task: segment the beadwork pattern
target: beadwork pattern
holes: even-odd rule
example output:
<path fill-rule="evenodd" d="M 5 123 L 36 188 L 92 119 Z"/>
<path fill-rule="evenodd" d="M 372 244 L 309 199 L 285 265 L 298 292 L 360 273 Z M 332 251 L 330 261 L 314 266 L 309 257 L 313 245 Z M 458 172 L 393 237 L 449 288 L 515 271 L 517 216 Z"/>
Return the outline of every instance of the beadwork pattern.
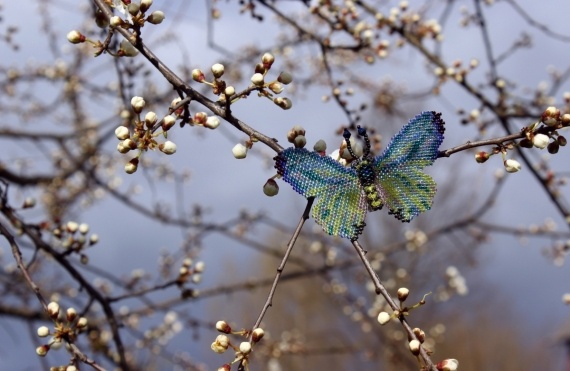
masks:
<path fill-rule="evenodd" d="M 430 209 L 436 190 L 436 183 L 430 176 L 422 172 L 423 168 L 432 164 L 437 157 L 439 147 L 444 138 L 444 123 L 440 114 L 433 111 L 423 112 L 412 119 L 392 139 L 382 154 L 374 158 L 370 153 L 370 143 L 365 130 L 359 127 L 359 135 L 364 138 L 366 146 L 363 157 L 352 162 L 351 167 L 345 167 L 330 157 L 311 152 L 303 148 L 287 148 L 275 157 L 275 167 L 279 175 L 299 193 L 307 198 L 316 197 L 312 213 L 313 218 L 328 234 L 356 240 L 363 230 L 366 211 L 380 210 L 385 204 L 391 214 L 403 222 L 408 222 L 420 213 Z M 347 142 L 351 134 L 345 131 Z"/>

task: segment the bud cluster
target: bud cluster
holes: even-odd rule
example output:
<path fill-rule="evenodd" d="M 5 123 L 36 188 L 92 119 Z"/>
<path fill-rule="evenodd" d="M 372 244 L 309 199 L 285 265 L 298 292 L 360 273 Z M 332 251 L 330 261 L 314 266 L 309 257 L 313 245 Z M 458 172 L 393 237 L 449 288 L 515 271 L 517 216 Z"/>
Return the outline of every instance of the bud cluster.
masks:
<path fill-rule="evenodd" d="M 235 359 L 233 363 L 238 362 L 247 365 L 251 353 L 255 344 L 261 341 L 264 336 L 264 330 L 261 328 L 256 328 L 252 331 L 243 329 L 239 331 L 233 331 L 229 324 L 225 321 L 221 320 L 216 322 L 215 326 L 217 331 L 223 334 L 218 335 L 211 345 L 211 348 L 215 353 L 222 354 L 231 347 L 235 352 Z M 242 341 L 237 346 L 232 344 L 228 335 L 233 335 L 245 337 L 251 337 L 251 341 Z M 227 363 L 218 369 L 224 370 L 228 370 L 231 368 Z"/>
<path fill-rule="evenodd" d="M 54 323 L 54 327 L 52 331 L 46 326 L 40 326 L 37 330 L 38 336 L 43 338 L 48 336 L 52 336 L 49 342 L 36 348 L 36 353 L 40 356 L 45 356 L 50 349 L 59 349 L 62 345 L 74 343 L 78 335 L 82 332 L 86 330 L 88 322 L 85 317 L 79 316 L 75 308 L 71 307 L 66 310 L 65 313 L 62 312 L 60 306 L 57 302 L 52 301 L 48 304 L 46 309 L 49 316 Z"/>
<path fill-rule="evenodd" d="M 126 163 L 124 168 L 126 173 L 131 174 L 137 171 L 140 157 L 144 151 L 157 149 L 168 156 L 176 153 L 177 148 L 176 144 L 167 139 L 164 143 L 158 143 L 155 138 L 161 135 L 167 138 L 167 132 L 174 126 L 176 119 L 182 112 L 174 109 L 173 113 L 177 116 L 167 115 L 159 121 L 157 114 L 152 111 L 147 112 L 141 120 L 141 114 L 146 104 L 145 100 L 141 97 L 136 96 L 131 99 L 131 107 L 135 114 L 132 124 L 132 128 L 123 125 L 119 126 L 115 129 L 115 135 L 119 141 L 117 145 L 117 152 L 125 154 L 133 150 L 138 151 L 137 155 Z M 177 99 L 171 103 L 171 107 L 175 107 L 181 100 Z M 210 121 L 212 126 L 217 126 L 211 119 Z M 161 127 L 162 132 L 154 133 Z M 131 119 L 131 114 L 126 116 Z M 219 125 L 219 119 L 217 124 Z"/>
<path fill-rule="evenodd" d="M 88 264 L 88 257 L 83 252 L 86 248 L 94 245 L 98 242 L 99 238 L 97 234 L 91 234 L 88 238 L 89 229 L 89 225 L 85 223 L 80 224 L 74 221 L 68 221 L 67 223 L 58 225 L 50 229 L 52 235 L 61 242 L 61 247 L 65 249 L 67 254 L 76 253 L 80 255 L 80 261 L 84 264 Z M 45 228 L 48 228 L 46 224 Z"/>
<path fill-rule="evenodd" d="M 200 261 L 194 263 L 191 258 L 187 258 L 183 260 L 182 265 L 178 272 L 177 285 L 181 286 L 190 280 L 196 284 L 200 283 L 202 278 L 202 273 L 205 268 L 204 262 Z"/>
<path fill-rule="evenodd" d="M 257 90 L 258 96 L 262 96 L 272 100 L 276 105 L 286 110 L 292 108 L 292 103 L 290 99 L 285 97 L 273 97 L 283 92 L 284 86 L 292 82 L 293 78 L 291 74 L 287 72 L 281 72 L 275 80 L 271 81 L 266 81 L 266 77 L 276 58 L 271 53 L 266 53 L 261 57 L 261 62 L 256 65 L 254 73 L 250 79 L 251 85 L 242 91 L 237 93 L 233 86 L 227 85 L 226 81 L 222 79 L 225 71 L 225 66 L 220 63 L 216 63 L 211 66 L 211 70 L 213 77 L 213 81 L 208 81 L 203 71 L 199 69 L 192 70 L 192 79 L 197 82 L 210 86 L 214 95 L 219 96 L 219 101 L 229 106 L 242 98 L 249 96 L 251 92 Z"/>

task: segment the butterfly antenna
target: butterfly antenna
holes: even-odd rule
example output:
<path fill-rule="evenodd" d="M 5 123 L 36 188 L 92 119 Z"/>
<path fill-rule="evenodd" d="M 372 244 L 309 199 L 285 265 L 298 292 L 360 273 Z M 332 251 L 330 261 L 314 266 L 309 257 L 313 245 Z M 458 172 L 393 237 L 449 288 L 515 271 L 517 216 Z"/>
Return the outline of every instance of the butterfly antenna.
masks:
<path fill-rule="evenodd" d="M 358 131 L 358 135 L 364 139 L 365 145 L 363 157 L 367 157 L 370 155 L 371 143 L 369 138 L 367 134 L 367 132 L 365 128 L 360 126 L 357 126 Z"/>
<path fill-rule="evenodd" d="M 345 128 L 343 134 L 344 139 L 347 146 L 347 149 L 349 153 L 353 158 L 353 159 L 357 159 L 358 158 L 353 151 L 350 142 L 351 133 Z"/>

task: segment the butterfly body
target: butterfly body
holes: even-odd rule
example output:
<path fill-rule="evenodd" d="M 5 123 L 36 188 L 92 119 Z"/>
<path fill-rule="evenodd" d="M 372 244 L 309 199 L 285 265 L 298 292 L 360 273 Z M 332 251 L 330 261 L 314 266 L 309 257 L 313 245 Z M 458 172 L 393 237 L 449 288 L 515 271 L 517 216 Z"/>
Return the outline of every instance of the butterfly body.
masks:
<path fill-rule="evenodd" d="M 315 197 L 316 201 L 311 214 L 328 234 L 356 240 L 363 230 L 366 212 L 380 210 L 385 204 L 389 209 L 389 213 L 405 223 L 420 213 L 429 210 L 436 190 L 436 185 L 432 178 L 421 171 L 426 166 L 431 165 L 437 157 L 438 150 L 443 139 L 444 125 L 439 113 L 429 111 L 416 115 L 392 140 L 381 155 L 374 157 L 370 152 L 370 143 L 364 128 L 359 128 L 359 135 L 364 138 L 366 146 L 364 155 L 360 158 L 356 157 L 348 145 L 348 149 L 354 159 L 350 167 L 345 167 L 330 157 L 311 152 L 303 148 L 287 148 L 275 157 L 277 173 L 299 193 L 308 198 Z M 350 132 L 345 131 L 344 137 L 349 144 Z"/>

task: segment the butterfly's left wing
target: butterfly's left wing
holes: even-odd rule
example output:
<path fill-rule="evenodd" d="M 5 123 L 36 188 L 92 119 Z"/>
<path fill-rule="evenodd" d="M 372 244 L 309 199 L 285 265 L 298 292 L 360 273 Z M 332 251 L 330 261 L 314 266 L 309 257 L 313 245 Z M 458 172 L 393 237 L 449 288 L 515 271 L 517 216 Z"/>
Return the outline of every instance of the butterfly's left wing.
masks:
<path fill-rule="evenodd" d="M 375 158 L 375 167 L 378 175 L 377 182 L 379 193 L 392 214 L 401 221 L 408 222 L 420 213 L 430 209 L 436 190 L 436 182 L 428 175 L 423 173 L 422 169 L 432 164 L 437 157 L 439 147 L 444 138 L 444 123 L 439 112 L 428 111 L 420 114 L 415 117 L 396 134 L 383 153 Z"/>
<path fill-rule="evenodd" d="M 276 156 L 276 162 L 275 166 L 279 175 L 299 193 L 308 198 L 312 196 L 316 198 L 312 214 L 317 223 L 321 225 L 324 231 L 331 235 L 338 236 L 355 240 L 362 233 L 367 207 L 365 195 L 360 189 L 359 182 L 354 169 L 345 167 L 330 157 L 320 155 L 302 148 L 287 148 Z"/>

